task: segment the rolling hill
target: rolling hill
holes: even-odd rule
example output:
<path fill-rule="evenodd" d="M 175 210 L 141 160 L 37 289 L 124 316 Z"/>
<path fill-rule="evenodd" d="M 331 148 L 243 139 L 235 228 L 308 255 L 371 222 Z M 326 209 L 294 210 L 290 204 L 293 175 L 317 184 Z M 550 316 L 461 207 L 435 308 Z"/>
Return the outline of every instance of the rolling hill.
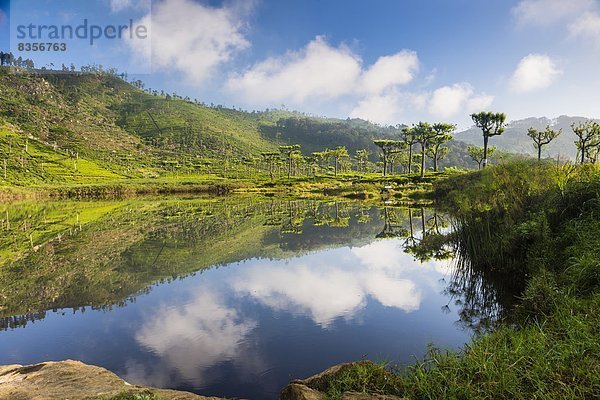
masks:
<path fill-rule="evenodd" d="M 382 126 L 358 119 L 337 119 L 312 116 L 288 110 L 244 111 L 205 104 L 149 90 L 145 91 L 115 76 L 105 73 L 68 73 L 28 70 L 0 66 L 0 184 L 16 186 L 69 183 L 92 183 L 137 178 L 152 178 L 183 174 L 199 176 L 224 176 L 230 171 L 259 166 L 262 152 L 275 152 L 281 144 L 300 144 L 304 154 L 345 145 L 352 156 L 359 149 L 370 149 L 371 161 L 378 161 L 378 150 L 371 141 L 377 138 L 398 138 L 401 127 Z M 441 166 L 475 167 L 466 152 L 466 143 L 451 141 L 451 152 Z"/>

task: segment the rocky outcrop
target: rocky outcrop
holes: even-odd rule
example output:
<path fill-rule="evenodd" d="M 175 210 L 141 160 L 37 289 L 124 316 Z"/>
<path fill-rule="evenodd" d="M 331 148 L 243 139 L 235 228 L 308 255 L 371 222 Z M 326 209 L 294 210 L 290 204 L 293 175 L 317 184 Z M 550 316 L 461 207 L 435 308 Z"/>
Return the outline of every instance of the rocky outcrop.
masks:
<path fill-rule="evenodd" d="M 316 390 L 310 388 L 304 384 L 292 382 L 285 387 L 282 391 L 279 398 L 281 400 L 324 400 L 326 395 Z"/>
<path fill-rule="evenodd" d="M 331 381 L 345 373 L 348 370 L 362 364 L 374 365 L 371 361 L 359 361 L 361 362 L 346 363 L 333 366 L 322 372 L 302 380 L 293 380 L 280 392 L 279 400 L 325 400 L 327 391 Z M 345 392 L 342 397 L 343 400 L 404 400 L 398 396 L 351 392 Z"/>
<path fill-rule="evenodd" d="M 98 399 L 107 400 L 116 395 L 141 393 L 153 394 L 162 399 L 167 400 L 219 400 L 213 397 L 209 398 L 185 392 L 158 389 L 128 384 L 116 375 L 101 367 L 91 366 L 78 361 L 67 360 L 60 362 L 47 362 L 26 366 L 16 365 L 0 366 L 0 399 L 13 400 L 91 400 Z"/>
<path fill-rule="evenodd" d="M 46 362 L 27 366 L 15 365 L 0 366 L 0 400 L 111 400 L 113 396 L 128 394 L 134 399 L 136 394 L 151 394 L 162 400 L 222 400 L 215 397 L 205 397 L 186 392 L 159 389 L 129 384 L 110 371 L 100 367 L 88 365 L 78 361 L 67 360 L 60 362 Z M 294 380 L 283 389 L 279 396 L 279 400 L 325 400 L 330 381 L 343 374 L 349 369 L 361 364 L 373 364 L 369 361 L 362 361 L 357 363 L 347 363 L 334 366 L 320 373 L 303 380 Z M 351 392 L 347 392 L 342 395 L 342 400 L 404 400 L 396 396 Z M 129 398 L 125 396 L 118 398 Z"/>

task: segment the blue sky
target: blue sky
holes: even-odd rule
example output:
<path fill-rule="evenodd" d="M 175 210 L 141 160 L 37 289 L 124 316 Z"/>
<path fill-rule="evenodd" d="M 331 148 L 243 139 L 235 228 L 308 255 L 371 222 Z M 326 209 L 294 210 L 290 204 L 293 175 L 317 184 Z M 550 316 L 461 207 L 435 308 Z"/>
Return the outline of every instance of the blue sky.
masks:
<path fill-rule="evenodd" d="M 600 61 L 600 0 L 269 0 L 153 0 L 150 8 L 150 0 L 12 0 L 11 48 L 15 48 L 14 24 L 25 21 L 41 24 L 75 23 L 86 18 L 98 25 L 119 24 L 130 20 L 151 27 L 150 41 L 101 40 L 93 47 L 81 40 L 72 42 L 69 53 L 36 55 L 38 65 L 52 62 L 103 63 L 135 74 L 153 88 L 172 91 L 205 101 L 250 109 L 285 107 L 320 115 L 359 117 L 386 124 L 411 123 L 419 120 L 455 122 L 464 127 L 469 125 L 469 113 L 486 109 L 506 112 L 510 119 L 538 116 L 556 117 L 563 114 L 600 117 L 600 80 L 596 71 Z M 2 18 L 0 46 L 7 48 L 8 18 Z M 8 2 L 0 0 L 6 13 Z"/>

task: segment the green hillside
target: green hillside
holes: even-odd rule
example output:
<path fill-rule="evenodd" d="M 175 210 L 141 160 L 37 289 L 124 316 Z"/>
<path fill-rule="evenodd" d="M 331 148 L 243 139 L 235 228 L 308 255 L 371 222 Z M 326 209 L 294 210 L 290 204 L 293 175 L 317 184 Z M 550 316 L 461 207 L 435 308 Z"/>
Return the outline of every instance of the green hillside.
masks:
<path fill-rule="evenodd" d="M 111 179 L 129 177 L 151 177 L 181 169 L 195 172 L 207 166 L 211 160 L 257 156 L 263 151 L 276 150 L 275 146 L 260 136 L 257 119 L 246 113 L 208 108 L 178 99 L 166 99 L 148 94 L 117 78 L 104 74 L 29 74 L 15 73 L 6 67 L 0 70 L 0 119 L 2 124 L 0 142 L 3 158 L 7 160 L 7 175 L 4 181 L 11 184 L 69 181 L 85 179 Z"/>
<path fill-rule="evenodd" d="M 104 73 L 25 72 L 11 67 L 0 67 L 0 185 L 19 186 L 114 182 L 127 179 L 192 176 L 213 179 L 220 177 L 252 177 L 258 171 L 264 175 L 267 168 L 261 154 L 267 152 L 277 152 L 279 145 L 299 144 L 304 155 L 345 145 L 352 157 L 357 150 L 369 149 L 371 162 L 378 162 L 378 151 L 371 141 L 381 138 L 398 138 L 402 126 L 381 126 L 357 119 L 345 120 L 312 116 L 285 110 L 274 110 L 246 112 L 217 106 L 209 106 L 177 96 L 163 95 L 155 91 L 147 92 L 117 77 Z M 452 150 L 442 166 L 474 167 L 466 152 L 466 145 L 455 141 L 449 145 Z"/>

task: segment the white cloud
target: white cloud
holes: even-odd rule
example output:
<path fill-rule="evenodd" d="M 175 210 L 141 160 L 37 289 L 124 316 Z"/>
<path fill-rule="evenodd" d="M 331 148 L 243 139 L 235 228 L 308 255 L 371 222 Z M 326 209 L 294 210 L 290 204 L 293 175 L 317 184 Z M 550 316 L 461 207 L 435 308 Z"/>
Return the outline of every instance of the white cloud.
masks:
<path fill-rule="evenodd" d="M 423 118 L 431 118 L 448 119 L 462 113 L 468 113 L 487 109 L 493 102 L 494 96 L 483 94 L 476 94 L 473 87 L 467 83 L 457 83 L 453 85 L 440 87 L 432 92 L 425 91 L 417 92 L 402 92 L 398 90 L 390 91 L 384 94 L 368 96 L 360 100 L 350 113 L 350 117 L 365 119 L 377 123 L 394 125 L 401 121 L 405 123 L 410 122 L 407 118 L 414 122 Z"/>
<path fill-rule="evenodd" d="M 389 275 L 381 274 L 372 274 L 365 278 L 364 286 L 367 292 L 380 303 L 384 306 L 389 307 L 393 307 L 401 309 L 407 312 L 415 311 L 419 309 L 422 298 L 421 292 L 413 281 L 406 279 L 390 279 Z"/>
<path fill-rule="evenodd" d="M 405 120 L 407 115 L 422 114 L 426 108 L 432 116 L 443 118 L 455 116 L 460 112 L 485 109 L 493 102 L 493 96 L 477 95 L 469 84 L 463 83 L 441 87 L 433 92 L 425 91 L 410 92 L 401 90 L 403 86 L 414 80 L 419 70 L 420 63 L 416 52 L 407 50 L 378 58 L 371 66 L 364 66 L 361 57 L 344 45 L 337 47 L 331 46 L 322 36 L 318 36 L 303 49 L 278 57 L 269 58 L 251 67 L 242 73 L 230 76 L 226 86 L 229 92 L 246 103 L 255 106 L 271 106 L 283 103 L 295 106 L 306 106 L 309 102 L 318 103 L 343 99 L 351 105 L 347 108 L 349 117 L 364 119 L 383 124 L 395 124 Z M 425 80 L 425 85 L 431 84 L 437 72 L 434 68 Z"/>
<path fill-rule="evenodd" d="M 427 86 L 431 84 L 435 81 L 437 74 L 437 68 L 433 68 L 430 72 L 425 78 L 424 81 L 424 85 Z"/>
<path fill-rule="evenodd" d="M 465 110 L 468 113 L 477 112 L 481 111 L 486 110 L 490 107 L 494 100 L 494 96 L 483 94 L 470 97 L 467 101 Z"/>
<path fill-rule="evenodd" d="M 110 6 L 112 12 L 119 12 L 127 9 L 148 10 L 151 4 L 151 0 L 110 0 Z"/>
<path fill-rule="evenodd" d="M 586 12 L 569 25 L 569 30 L 571 35 L 575 37 L 580 37 L 589 38 L 596 41 L 598 43 L 600 43 L 600 13 L 590 12 Z"/>
<path fill-rule="evenodd" d="M 415 52 L 405 50 L 393 55 L 381 57 L 371 66 L 365 70 L 362 65 L 362 59 L 345 45 L 334 47 L 327 43 L 324 37 L 318 36 L 301 50 L 287 53 L 283 56 L 270 58 L 258 63 L 242 73 L 231 76 L 227 83 L 228 90 L 241 97 L 245 102 L 255 105 L 265 105 L 283 103 L 300 105 L 308 101 L 319 101 L 335 99 L 348 95 L 379 95 L 388 90 L 410 82 L 418 70 L 418 58 Z"/>
<path fill-rule="evenodd" d="M 366 305 L 366 294 L 363 284 L 353 272 L 341 268 L 322 264 L 319 268 L 302 264 L 288 265 L 284 267 L 275 265 L 265 265 L 255 268 L 247 269 L 231 284 L 238 294 L 252 297 L 252 298 L 274 310 L 286 310 L 308 316 L 321 326 L 326 327 L 336 318 L 341 316 L 352 317 Z M 403 293 L 397 293 L 397 297 L 402 297 Z"/>
<path fill-rule="evenodd" d="M 428 105 L 428 112 L 433 116 L 437 118 L 450 118 L 462 112 L 468 112 L 479 111 L 488 108 L 494 100 L 493 96 L 483 94 L 475 95 L 473 87 L 467 83 L 457 83 L 451 86 L 446 86 L 436 89 L 432 95 Z"/>
<path fill-rule="evenodd" d="M 349 116 L 352 118 L 360 118 L 378 123 L 389 124 L 394 124 L 398 122 L 398 117 L 403 108 L 398 93 L 390 93 L 392 94 L 380 95 L 376 95 L 368 97 L 359 101 L 357 105 L 351 111 Z"/>
<path fill-rule="evenodd" d="M 351 249 L 352 253 L 360 260 L 361 264 L 370 270 L 384 272 L 392 275 L 401 271 L 405 274 L 426 270 L 430 271 L 434 271 L 439 274 L 445 275 L 452 271 L 451 262 L 446 262 L 431 260 L 424 263 L 417 263 L 414 258 L 409 254 L 399 251 L 402 247 L 398 241 L 392 240 L 373 242 L 368 245 Z M 423 279 L 424 275 L 422 273 L 418 278 Z"/>
<path fill-rule="evenodd" d="M 520 61 L 510 80 L 510 87 L 512 91 L 519 93 L 527 92 L 545 88 L 551 85 L 553 82 L 562 72 L 551 59 L 547 55 L 535 54 L 529 54 Z"/>
<path fill-rule="evenodd" d="M 405 122 L 406 114 L 422 110 L 425 106 L 428 100 L 429 94 L 425 92 L 418 93 L 406 92 L 401 92 L 398 90 L 391 90 L 383 94 L 369 95 L 359 100 L 349 114 L 350 118 L 359 118 L 382 124 L 387 124 L 394 125 L 400 122 Z"/>
<path fill-rule="evenodd" d="M 363 90 L 368 93 L 373 94 L 379 94 L 393 86 L 402 85 L 412 81 L 419 68 L 419 61 L 416 52 L 404 50 L 394 55 L 381 57 L 363 74 L 362 81 Z"/>
<path fill-rule="evenodd" d="M 226 6 L 219 8 L 214 8 L 189 0 L 162 0 L 153 5 L 152 13 L 145 16 L 139 23 L 149 27 L 151 42 L 151 58 L 149 57 L 150 47 L 143 44 L 148 41 L 138 40 L 130 41 L 129 44 L 137 55 L 151 61 L 153 69 L 174 70 L 183 72 L 191 84 L 198 85 L 206 81 L 214 72 L 216 67 L 230 61 L 234 55 L 250 46 L 243 33 L 244 25 L 244 16 L 247 10 L 242 7 Z"/>
<path fill-rule="evenodd" d="M 512 10 L 513 14 L 520 26 L 532 25 L 541 26 L 547 26 L 569 19 L 573 18 L 579 15 L 583 12 L 595 8 L 596 4 L 595 0 L 521 0 Z"/>
<path fill-rule="evenodd" d="M 247 101 L 256 104 L 270 104 L 282 102 L 301 103 L 310 98 L 334 98 L 349 93 L 356 84 L 361 72 L 361 62 L 359 57 L 354 54 L 345 46 L 334 48 L 327 44 L 323 37 L 318 37 L 299 52 L 291 52 L 282 57 L 276 58 L 270 58 L 257 64 L 240 75 L 232 76 L 227 83 L 227 88 L 231 91 L 240 95 Z"/>
<path fill-rule="evenodd" d="M 437 288 L 439 276 L 448 272 L 448 267 L 441 262 L 433 261 L 423 264 L 415 261 L 410 254 L 405 254 L 400 240 L 386 240 L 351 249 L 349 259 L 341 259 L 332 252 L 329 256 L 323 254 L 288 260 L 286 265 L 271 264 L 250 266 L 242 270 L 230 284 L 238 296 L 248 297 L 274 310 L 282 310 L 310 317 L 314 322 L 324 328 L 328 328 L 336 318 L 354 319 L 367 304 L 367 298 L 372 298 L 384 306 L 397 308 L 406 312 L 417 311 L 420 307 L 426 287 Z"/>

